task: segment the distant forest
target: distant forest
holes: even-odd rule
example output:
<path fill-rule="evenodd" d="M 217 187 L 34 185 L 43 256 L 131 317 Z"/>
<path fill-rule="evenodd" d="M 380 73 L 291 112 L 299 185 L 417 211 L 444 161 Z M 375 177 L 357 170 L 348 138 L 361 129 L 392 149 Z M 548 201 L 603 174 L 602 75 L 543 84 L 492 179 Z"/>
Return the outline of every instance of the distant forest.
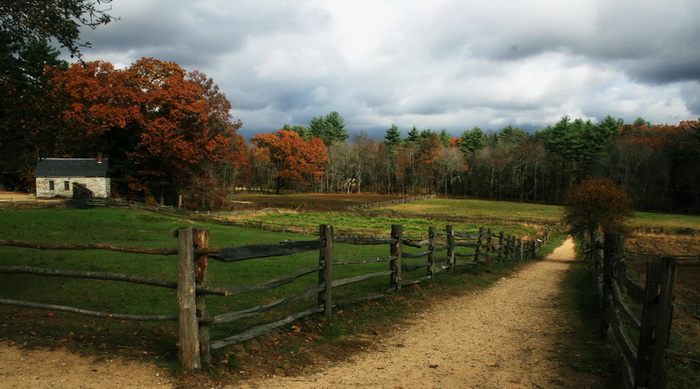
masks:
<path fill-rule="evenodd" d="M 231 103 L 210 78 L 198 71 L 188 72 L 175 63 L 145 58 L 122 70 L 102 61 L 67 65 L 45 41 L 31 41 L 20 46 L 0 47 L 5 66 L 0 83 L 4 93 L 0 97 L 0 188 L 32 191 L 34 169 L 38 160 L 50 157 L 92 157 L 99 153 L 109 158 L 114 196 L 153 201 L 197 209 L 225 208 L 235 193 L 243 190 L 418 194 L 430 193 L 484 199 L 560 203 L 571 186 L 587 177 L 605 177 L 629 189 L 639 209 L 700 213 L 700 127 L 697 121 L 684 121 L 677 124 L 652 124 L 641 118 L 630 124 L 609 116 L 596 123 L 564 116 L 558 122 L 532 133 L 510 125 L 493 132 L 477 128 L 465 129 L 460 137 L 453 137 L 444 130 L 387 128 L 384 139 L 371 139 L 363 133 L 349 137 L 343 117 L 337 112 L 313 118 L 308 125 L 284 125 L 246 141 L 237 131 L 243 124 L 231 117 Z"/>

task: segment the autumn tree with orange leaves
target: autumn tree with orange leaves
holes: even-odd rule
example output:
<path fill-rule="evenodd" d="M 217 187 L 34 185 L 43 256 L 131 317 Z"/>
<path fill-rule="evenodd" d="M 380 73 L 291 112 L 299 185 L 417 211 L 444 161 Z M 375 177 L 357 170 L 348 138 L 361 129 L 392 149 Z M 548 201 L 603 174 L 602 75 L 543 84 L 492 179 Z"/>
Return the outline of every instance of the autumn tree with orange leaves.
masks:
<path fill-rule="evenodd" d="M 280 130 L 275 133 L 257 134 L 250 140 L 256 148 L 256 154 L 258 158 L 274 166 L 274 170 L 277 194 L 286 185 L 308 187 L 313 185 L 323 176 L 326 162 L 328 158 L 326 146 L 320 138 L 312 138 L 306 141 L 295 131 Z"/>
<path fill-rule="evenodd" d="M 625 228 L 625 222 L 633 213 L 633 200 L 625 188 L 615 184 L 612 180 L 605 178 L 590 178 L 582 181 L 571 188 L 566 197 L 563 221 L 568 224 L 572 233 L 587 233 L 591 236 L 600 229 L 606 232 L 623 232 Z"/>
<path fill-rule="evenodd" d="M 233 121 L 229 112 L 231 105 L 209 78 L 198 72 L 188 73 L 175 63 L 143 58 L 124 70 L 116 69 L 108 62 L 95 62 L 72 65 L 67 71 L 58 73 L 53 79 L 54 91 L 57 97 L 69 101 L 69 107 L 62 113 L 64 118 L 81 141 L 74 146 L 73 153 L 77 155 L 96 155 L 99 151 L 110 157 L 114 173 L 126 183 L 130 191 L 156 197 L 163 203 L 166 196 L 181 195 L 194 188 L 201 192 L 203 185 L 210 185 L 212 180 L 202 180 L 202 176 L 214 178 L 218 163 L 245 164 L 245 151 L 231 148 L 234 144 L 239 147 L 245 143 L 236 131 L 242 124 Z"/>

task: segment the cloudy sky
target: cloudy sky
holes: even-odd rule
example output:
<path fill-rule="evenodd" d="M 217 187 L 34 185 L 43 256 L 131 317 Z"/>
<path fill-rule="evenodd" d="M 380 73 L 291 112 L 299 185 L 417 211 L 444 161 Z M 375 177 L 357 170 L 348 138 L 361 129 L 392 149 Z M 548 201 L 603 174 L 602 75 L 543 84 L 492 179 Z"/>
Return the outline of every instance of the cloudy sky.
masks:
<path fill-rule="evenodd" d="M 700 0 L 348 0 L 113 0 L 111 14 L 121 20 L 82 34 L 93 46 L 83 51 L 85 60 L 104 60 L 123 67 L 145 56 L 175 62 L 188 70 L 200 70 L 213 79 L 232 101 L 234 117 L 245 123 L 241 133 L 246 136 L 280 129 L 285 123 L 307 125 L 312 118 L 338 110 L 352 134 L 364 130 L 379 137 L 394 123 L 405 133 L 415 125 L 418 129 L 447 130 L 456 136 L 476 126 L 495 131 L 509 124 L 526 128 L 545 127 L 565 116 L 598 120 L 609 114 L 629 122 L 640 116 L 658 125 L 700 118 Z"/>

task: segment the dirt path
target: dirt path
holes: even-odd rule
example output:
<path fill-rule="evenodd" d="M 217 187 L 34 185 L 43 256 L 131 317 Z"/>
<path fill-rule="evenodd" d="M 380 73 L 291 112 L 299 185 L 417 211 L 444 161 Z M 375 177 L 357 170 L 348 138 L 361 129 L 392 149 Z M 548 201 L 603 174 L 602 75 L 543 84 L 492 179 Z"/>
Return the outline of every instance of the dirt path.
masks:
<path fill-rule="evenodd" d="M 572 242 L 568 241 L 545 260 L 532 263 L 510 278 L 502 279 L 491 288 L 447 300 L 430 308 L 393 335 L 380 341 L 372 347 L 373 351 L 362 353 L 347 361 L 310 375 L 295 377 L 271 377 L 261 380 L 244 382 L 231 388 L 417 388 L 584 388 L 593 380 L 570 369 L 558 359 L 558 349 L 569 341 L 568 319 L 556 315 L 555 301 L 561 289 L 564 275 L 574 255 Z M 27 350 L 0 342 L 0 388 L 96 388 L 100 387 L 141 388 L 172 387 L 173 381 L 167 378 L 167 373 L 153 366 L 120 360 L 101 360 L 76 356 L 65 351 Z"/>
<path fill-rule="evenodd" d="M 567 320 L 557 317 L 554 305 L 569 263 L 574 258 L 573 243 L 570 239 L 544 260 L 532 263 L 510 278 L 501 280 L 491 288 L 445 301 L 430 308 L 405 328 L 375 346 L 376 352 L 360 354 L 353 359 L 305 377 L 274 377 L 261 381 L 244 383 L 237 388 L 492 388 L 584 388 L 591 382 L 591 377 L 580 376 L 558 360 L 558 349 L 567 342 L 570 331 L 567 327 Z"/>

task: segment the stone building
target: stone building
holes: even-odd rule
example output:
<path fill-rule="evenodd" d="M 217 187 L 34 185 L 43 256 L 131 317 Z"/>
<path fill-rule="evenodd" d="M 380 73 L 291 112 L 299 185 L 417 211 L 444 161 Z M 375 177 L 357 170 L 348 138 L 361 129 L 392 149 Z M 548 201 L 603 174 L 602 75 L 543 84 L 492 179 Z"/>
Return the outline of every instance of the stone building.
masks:
<path fill-rule="evenodd" d="M 36 184 L 36 198 L 67 197 L 72 198 L 79 194 L 80 197 L 109 198 L 111 191 L 111 183 L 108 174 L 108 158 L 48 158 L 40 160 L 37 165 L 35 174 Z"/>

